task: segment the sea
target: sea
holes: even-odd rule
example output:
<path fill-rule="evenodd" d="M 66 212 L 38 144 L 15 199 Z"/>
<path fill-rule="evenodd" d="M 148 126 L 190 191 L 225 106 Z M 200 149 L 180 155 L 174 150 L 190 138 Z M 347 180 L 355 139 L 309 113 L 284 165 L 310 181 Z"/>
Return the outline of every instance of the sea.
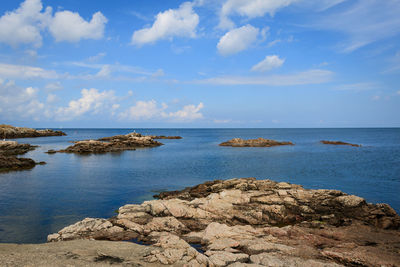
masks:
<path fill-rule="evenodd" d="M 308 189 L 335 189 L 363 197 L 370 203 L 388 203 L 400 214 L 400 128 L 279 129 L 96 129 L 78 129 L 57 129 L 65 132 L 68 136 L 15 139 L 21 143 L 29 143 L 40 147 L 24 155 L 37 161 L 45 161 L 47 165 L 38 165 L 30 170 L 0 173 L 0 243 L 44 243 L 48 235 L 87 217 L 106 218 L 114 216 L 119 207 L 126 204 L 136 204 L 153 199 L 153 195 L 162 191 L 183 189 L 209 180 L 251 177 L 301 184 Z M 129 133 L 134 131 L 147 135 L 178 135 L 184 138 L 179 140 L 160 140 L 164 146 L 114 153 L 83 155 L 67 154 L 63 153 L 51 154 L 43 153 L 51 149 L 59 150 L 71 145 L 71 141 L 90 139 Z M 246 147 L 244 148 L 222 147 L 217 144 L 238 137 L 247 139 L 260 137 L 282 141 L 291 141 L 296 145 L 265 148 Z M 363 145 L 360 147 L 327 145 L 321 144 L 319 140 L 338 140 Z"/>

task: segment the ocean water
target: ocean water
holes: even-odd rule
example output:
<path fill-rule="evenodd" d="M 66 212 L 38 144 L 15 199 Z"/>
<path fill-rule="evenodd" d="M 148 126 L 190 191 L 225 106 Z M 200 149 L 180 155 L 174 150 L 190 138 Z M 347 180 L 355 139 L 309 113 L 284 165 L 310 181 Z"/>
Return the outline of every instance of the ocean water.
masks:
<path fill-rule="evenodd" d="M 253 177 L 300 184 L 309 189 L 336 189 L 363 197 L 370 203 L 387 203 L 400 213 L 400 128 L 391 129 L 368 128 L 370 129 L 135 129 L 138 133 L 157 135 L 179 135 L 184 138 L 180 140 L 159 140 L 166 145 L 160 147 L 115 153 L 91 155 L 59 154 L 50 155 L 43 153 L 50 149 L 62 149 L 72 144 L 68 141 L 98 138 L 131 132 L 134 129 L 61 129 L 69 135 L 61 137 L 50 137 L 18 139 L 20 143 L 28 143 L 41 146 L 34 151 L 29 152 L 24 156 L 32 158 L 36 161 L 46 161 L 47 165 L 39 165 L 30 170 L 16 172 L 0 173 L 0 242 L 27 243 L 45 243 L 47 235 L 86 217 L 101 217 L 106 218 L 115 215 L 115 210 L 125 204 L 150 200 L 157 191 L 182 189 L 208 180 L 241 177 Z M 265 148 L 243 148 L 221 147 L 217 144 L 235 137 L 247 138 L 256 138 L 261 137 L 284 141 L 292 141 L 296 145 Z M 318 141 L 325 140 L 339 140 L 364 145 L 361 147 L 323 145 Z"/>

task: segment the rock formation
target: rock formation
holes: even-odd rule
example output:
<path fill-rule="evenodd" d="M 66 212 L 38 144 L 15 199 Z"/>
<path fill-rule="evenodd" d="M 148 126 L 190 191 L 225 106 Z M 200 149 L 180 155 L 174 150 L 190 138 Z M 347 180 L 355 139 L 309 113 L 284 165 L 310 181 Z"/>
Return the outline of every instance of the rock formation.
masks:
<path fill-rule="evenodd" d="M 345 145 L 357 147 L 361 147 L 361 145 L 357 144 L 353 144 L 340 141 L 331 141 L 323 140 L 320 142 L 324 144 L 337 145 Z"/>
<path fill-rule="evenodd" d="M 56 131 L 48 129 L 42 130 L 38 130 L 30 128 L 22 127 L 14 127 L 10 125 L 7 125 L 4 124 L 0 125 L 0 139 L 7 139 L 22 138 L 35 137 L 56 136 L 62 136 L 66 135 L 64 132 L 60 131 Z"/>
<path fill-rule="evenodd" d="M 143 148 L 161 146 L 163 144 L 153 139 L 149 136 L 143 136 L 137 133 L 132 133 L 125 135 L 120 135 L 109 137 L 101 138 L 97 140 L 87 140 L 74 142 L 75 144 L 57 152 L 72 153 L 76 153 L 80 154 L 93 153 L 118 152 L 128 150 L 134 150 L 138 148 Z M 50 153 L 54 153 L 54 151 L 50 151 Z"/>
<path fill-rule="evenodd" d="M 159 136 L 150 136 L 154 139 L 182 139 L 182 137 L 180 136 L 167 136 L 161 135 Z"/>
<path fill-rule="evenodd" d="M 295 145 L 291 142 L 281 142 L 273 140 L 261 138 L 255 139 L 250 139 L 246 140 L 239 138 L 235 138 L 228 141 L 221 143 L 220 146 L 244 147 L 268 147 L 286 145 Z"/>
<path fill-rule="evenodd" d="M 117 216 L 109 219 L 99 219 L 87 218 L 48 236 L 48 242 L 81 239 L 114 240 L 138 240 L 159 248 L 148 252 L 144 257 L 145 261 L 157 264 L 200 266 L 371 266 L 394 266 L 400 262 L 398 250 L 400 246 L 400 216 L 387 204 L 369 204 L 364 199 L 335 190 L 307 190 L 300 186 L 283 182 L 279 183 L 269 180 L 257 180 L 253 178 L 242 178 L 223 181 L 217 180 L 179 191 L 160 193 L 157 200 L 146 201 L 139 205 L 126 205 L 120 208 Z"/>
<path fill-rule="evenodd" d="M 36 148 L 36 146 L 32 146 L 29 144 L 20 144 L 15 141 L 0 141 L 0 171 L 20 170 L 33 168 L 37 163 L 31 159 L 27 158 L 17 158 L 16 155 L 26 154 L 25 153 Z"/>

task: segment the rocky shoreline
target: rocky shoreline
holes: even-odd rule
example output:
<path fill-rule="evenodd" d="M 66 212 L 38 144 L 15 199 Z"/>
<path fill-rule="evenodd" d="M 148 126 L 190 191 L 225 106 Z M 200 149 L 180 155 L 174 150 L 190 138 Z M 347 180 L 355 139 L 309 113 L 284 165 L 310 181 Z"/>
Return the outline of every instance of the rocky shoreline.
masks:
<path fill-rule="evenodd" d="M 308 190 L 299 185 L 251 178 L 223 180 L 212 181 L 179 191 L 160 193 L 157 200 L 146 201 L 139 205 L 125 205 L 118 210 L 118 215 L 109 219 L 101 219 L 87 218 L 48 236 L 48 242 L 86 239 L 119 241 L 135 239 L 152 245 L 152 249 L 142 255 L 143 263 L 196 266 L 378 266 L 396 266 L 400 261 L 399 249 L 400 245 L 400 217 L 388 204 L 369 204 L 364 199 L 335 190 Z"/>
<path fill-rule="evenodd" d="M 34 167 L 38 164 L 46 164 L 43 162 L 38 163 L 33 160 L 29 158 L 21 158 L 16 155 L 21 155 L 26 153 L 29 151 L 33 150 L 38 146 L 33 146 L 29 144 L 20 144 L 15 141 L 0 141 L 0 172 L 10 171 L 15 170 L 21 170 L 30 169 Z"/>
<path fill-rule="evenodd" d="M 56 131 L 49 129 L 42 130 L 38 130 L 30 128 L 22 127 L 16 127 L 9 125 L 1 124 L 0 127 L 0 139 L 4 139 L 25 138 L 37 137 L 58 136 L 63 136 L 67 135 L 64 132 L 60 131 Z"/>
<path fill-rule="evenodd" d="M 270 147 L 274 146 L 291 145 L 295 145 L 291 142 L 281 142 L 269 139 L 265 139 L 260 137 L 261 138 L 255 139 L 249 139 L 247 140 L 239 138 L 235 138 L 225 142 L 224 142 L 218 145 L 222 146 L 241 147 Z"/>

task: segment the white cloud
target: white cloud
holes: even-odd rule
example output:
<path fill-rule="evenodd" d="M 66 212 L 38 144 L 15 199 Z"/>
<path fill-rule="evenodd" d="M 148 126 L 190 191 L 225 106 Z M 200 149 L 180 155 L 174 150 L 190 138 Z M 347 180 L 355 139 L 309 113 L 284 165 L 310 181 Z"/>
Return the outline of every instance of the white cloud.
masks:
<path fill-rule="evenodd" d="M 48 91 L 55 91 L 62 90 L 63 88 L 62 84 L 58 81 L 57 82 L 51 83 L 49 83 L 45 85 L 45 89 Z"/>
<path fill-rule="evenodd" d="M 164 104 L 163 103 L 161 107 L 158 107 L 157 103 L 154 99 L 149 101 L 137 101 L 134 106 L 132 106 L 127 110 L 126 111 L 121 113 L 120 116 L 121 119 L 137 120 L 146 119 L 150 119 L 155 117 L 159 117 L 163 111 L 168 107 Z"/>
<path fill-rule="evenodd" d="M 348 36 L 347 40 L 339 45 L 339 49 L 343 52 L 351 52 L 369 44 L 378 41 L 395 36 L 400 34 L 400 1 L 394 0 L 383 1 L 379 0 L 365 0 L 361 1 L 356 1 L 347 9 L 334 12 L 329 15 L 324 15 L 311 26 L 318 29 L 330 30 L 343 33 Z"/>
<path fill-rule="evenodd" d="M 110 65 L 103 65 L 99 71 L 96 75 L 96 77 L 101 78 L 105 78 L 110 77 L 111 72 L 111 68 Z"/>
<path fill-rule="evenodd" d="M 193 105 L 187 105 L 182 108 L 182 109 L 175 112 L 165 113 L 162 114 L 164 117 L 171 118 L 177 121 L 192 121 L 194 120 L 203 118 L 203 114 L 199 111 L 204 107 L 203 103 L 199 103 L 197 106 Z"/>
<path fill-rule="evenodd" d="M 101 52 L 97 54 L 97 55 L 89 57 L 88 60 L 90 62 L 94 62 L 98 61 L 107 55 L 105 52 Z"/>
<path fill-rule="evenodd" d="M 0 41 L 15 47 L 21 44 L 31 44 L 38 49 L 42 44 L 42 32 L 48 29 L 53 36 L 57 41 L 65 41 L 76 42 L 82 39 L 99 39 L 103 36 L 104 30 L 104 26 L 107 20 L 100 12 L 94 14 L 90 22 L 85 21 L 79 14 L 69 11 L 56 12 L 53 18 L 51 6 L 42 11 L 43 7 L 41 0 L 25 0 L 16 10 L 7 12 L 0 18 Z"/>
<path fill-rule="evenodd" d="M 113 105 L 116 98 L 113 90 L 99 92 L 99 90 L 93 88 L 91 89 L 82 89 L 81 92 L 82 96 L 78 100 L 74 100 L 70 101 L 67 107 L 61 107 L 57 109 L 56 113 L 56 117 L 60 120 L 70 120 L 88 113 L 92 114 L 96 114 L 102 111 L 107 110 Z"/>
<path fill-rule="evenodd" d="M 268 13 L 272 16 L 274 16 L 275 12 L 280 9 L 290 5 L 292 3 L 298 0 L 227 0 L 223 5 L 221 10 L 220 17 L 220 22 L 219 27 L 225 29 L 234 27 L 234 24 L 229 18 L 230 15 L 237 15 L 244 16 L 250 18 L 261 17 Z"/>
<path fill-rule="evenodd" d="M 166 11 L 158 13 L 155 21 L 151 27 L 135 31 L 132 36 L 132 44 L 139 45 L 143 45 L 149 43 L 153 43 L 157 41 L 157 40 L 171 38 L 177 36 L 194 38 L 196 35 L 196 28 L 199 22 L 199 16 L 194 12 L 193 8 L 193 4 L 189 2 L 185 2 L 177 9 L 170 9 Z"/>
<path fill-rule="evenodd" d="M 400 90 L 396 92 L 398 93 L 396 94 L 400 95 Z"/>
<path fill-rule="evenodd" d="M 277 86 L 291 86 L 298 85 L 319 84 L 329 82 L 333 76 L 333 72 L 326 70 L 315 69 L 294 74 L 280 75 L 258 76 L 225 76 L 212 78 L 196 81 L 196 83 L 206 84 L 221 85 L 254 85 Z"/>
<path fill-rule="evenodd" d="M 58 96 L 57 96 L 54 94 L 48 94 L 47 99 L 46 97 L 46 102 L 49 103 L 53 103 L 58 101 L 59 100 Z"/>
<path fill-rule="evenodd" d="M 220 54 L 225 55 L 229 55 L 234 54 L 247 49 L 250 45 L 256 41 L 259 33 L 259 29 L 252 26 L 248 24 L 239 28 L 236 28 L 228 32 L 223 36 L 222 36 L 217 45 L 218 50 Z"/>
<path fill-rule="evenodd" d="M 253 66 L 251 70 L 254 71 L 260 72 L 264 72 L 277 68 L 281 67 L 284 63 L 285 59 L 278 58 L 280 57 L 276 55 L 272 55 L 270 56 L 266 56 L 265 59 Z"/>
<path fill-rule="evenodd" d="M 103 38 L 105 25 L 107 23 L 107 19 L 101 12 L 97 12 L 93 14 L 92 18 L 89 22 L 84 20 L 79 14 L 74 12 L 67 11 L 56 12 L 49 26 L 49 30 L 57 42 L 63 41 L 74 42 L 78 42 L 82 39 L 99 39 Z"/>
<path fill-rule="evenodd" d="M 60 76 L 54 71 L 50 70 L 46 70 L 42 68 L 23 65 L 16 65 L 10 64 L 0 63 L 0 77 L 10 79 L 14 78 L 25 79 L 35 78 L 52 79 L 58 78 Z"/>
<path fill-rule="evenodd" d="M 19 8 L 13 11 L 5 13 L 0 19 L 0 41 L 15 47 L 21 44 L 32 44 L 36 47 L 40 47 L 42 43 L 42 37 L 40 32 L 44 29 L 45 23 L 51 15 L 52 9 L 48 7 L 43 13 L 41 11 L 43 7 L 41 1 L 42 0 L 27 0 L 21 4 Z"/>
<path fill-rule="evenodd" d="M 370 82 L 363 82 L 361 83 L 345 84 L 337 86 L 334 88 L 335 90 L 352 91 L 361 91 L 377 89 L 380 87 L 379 84 Z"/>
<path fill-rule="evenodd" d="M 36 88 L 29 87 L 25 88 L 18 86 L 12 81 L 8 81 L 7 83 L 3 82 L 0 83 L 0 117 L 9 119 L 10 120 L 14 119 L 28 118 L 32 119 L 37 120 L 41 119 L 45 108 L 44 104 L 40 102 L 37 95 L 38 91 Z"/>
<path fill-rule="evenodd" d="M 160 106 L 154 99 L 149 101 L 137 101 L 135 104 L 119 114 L 119 119 L 131 120 L 135 120 L 133 121 L 156 119 L 160 120 L 165 119 L 175 121 L 186 122 L 195 120 L 203 118 L 203 116 L 199 111 L 204 107 L 203 103 L 199 103 L 197 106 L 193 105 L 187 105 L 176 111 L 169 112 L 165 111 L 168 109 L 168 105 L 162 102 Z"/>

